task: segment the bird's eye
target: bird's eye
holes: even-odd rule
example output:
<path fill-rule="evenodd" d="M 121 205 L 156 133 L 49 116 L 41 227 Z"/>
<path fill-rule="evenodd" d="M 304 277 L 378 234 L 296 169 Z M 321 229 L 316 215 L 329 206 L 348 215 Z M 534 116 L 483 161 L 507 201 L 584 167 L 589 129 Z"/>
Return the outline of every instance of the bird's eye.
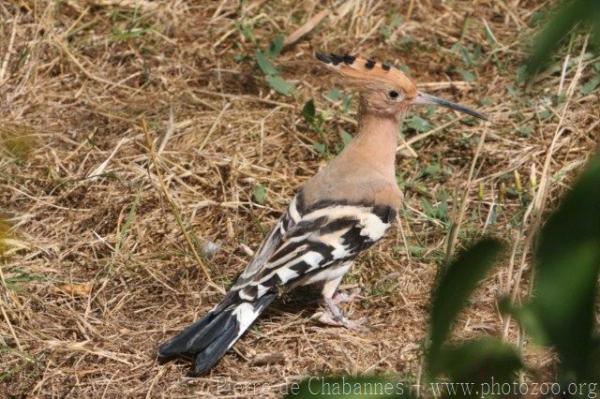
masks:
<path fill-rule="evenodd" d="M 399 92 L 395 91 L 396 90 L 392 90 L 387 93 L 389 98 L 392 99 L 396 99 L 400 96 Z"/>

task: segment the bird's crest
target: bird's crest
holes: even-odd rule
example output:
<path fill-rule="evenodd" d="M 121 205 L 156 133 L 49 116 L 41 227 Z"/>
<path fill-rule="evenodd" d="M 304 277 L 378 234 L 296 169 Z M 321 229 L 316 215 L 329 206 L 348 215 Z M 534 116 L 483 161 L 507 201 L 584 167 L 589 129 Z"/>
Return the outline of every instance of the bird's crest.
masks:
<path fill-rule="evenodd" d="M 371 59 L 366 59 L 350 55 L 338 55 L 331 53 L 327 53 L 315 52 L 316 58 L 338 73 L 343 77 L 358 84 L 368 85 L 382 83 L 386 85 L 390 85 L 405 92 L 408 97 L 414 97 L 417 93 L 416 86 L 414 82 L 402 72 L 386 63 L 379 63 Z"/>

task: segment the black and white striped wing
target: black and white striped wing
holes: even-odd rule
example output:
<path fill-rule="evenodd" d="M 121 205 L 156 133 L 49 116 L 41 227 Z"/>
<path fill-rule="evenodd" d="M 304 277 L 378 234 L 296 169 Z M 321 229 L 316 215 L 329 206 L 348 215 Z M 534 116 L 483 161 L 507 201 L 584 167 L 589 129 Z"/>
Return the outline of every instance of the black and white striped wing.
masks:
<path fill-rule="evenodd" d="M 238 278 L 232 289 L 232 291 L 244 285 L 255 277 L 265 266 L 274 252 L 276 252 L 286 238 L 288 231 L 300 221 L 301 217 L 297 210 L 297 200 L 298 196 L 295 196 L 290 204 L 286 213 L 280 218 L 267 237 L 260 246 L 252 260 Z"/>
<path fill-rule="evenodd" d="M 281 218 L 251 263 L 242 274 L 232 289 L 238 293 L 241 300 L 252 301 L 280 287 L 291 287 L 307 283 L 330 279 L 328 272 L 331 267 L 355 257 L 358 253 L 372 245 L 382 237 L 394 218 L 395 212 L 391 207 L 327 202 L 321 202 L 307 208 L 303 206 L 302 193 L 299 193 L 292 202 L 285 216 Z"/>

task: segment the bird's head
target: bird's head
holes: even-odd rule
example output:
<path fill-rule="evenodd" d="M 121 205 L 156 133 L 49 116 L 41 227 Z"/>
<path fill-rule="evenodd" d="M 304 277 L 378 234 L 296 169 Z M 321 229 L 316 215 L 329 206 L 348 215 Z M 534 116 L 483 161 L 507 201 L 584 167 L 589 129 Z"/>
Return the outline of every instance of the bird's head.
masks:
<path fill-rule="evenodd" d="M 385 63 L 378 63 L 370 59 L 366 59 L 349 55 L 340 55 L 317 52 L 315 57 L 325 64 L 329 69 L 334 71 L 343 78 L 344 83 L 355 88 L 360 91 L 365 106 L 369 112 L 379 114 L 386 117 L 397 117 L 404 114 L 410 106 L 427 104 L 441 106 L 456 110 L 484 120 L 488 120 L 485 115 L 461 105 L 418 91 L 415 82 L 399 70 Z"/>

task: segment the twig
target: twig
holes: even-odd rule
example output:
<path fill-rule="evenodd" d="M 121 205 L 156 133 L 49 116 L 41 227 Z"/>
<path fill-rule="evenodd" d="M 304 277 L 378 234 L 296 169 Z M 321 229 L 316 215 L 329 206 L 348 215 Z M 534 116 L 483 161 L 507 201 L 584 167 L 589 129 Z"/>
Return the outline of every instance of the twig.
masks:
<path fill-rule="evenodd" d="M 413 144 L 420 141 L 433 134 L 461 120 L 461 118 L 457 118 L 443 124 L 439 126 L 424 133 L 419 134 L 407 140 L 402 143 L 397 147 L 397 151 L 401 150 L 405 147 L 409 147 Z"/>
<path fill-rule="evenodd" d="M 259 102 L 274 105 L 276 105 L 287 108 L 294 109 L 297 107 L 290 104 L 262 98 L 260 97 L 248 95 L 230 94 L 223 93 L 217 92 L 201 89 L 194 89 L 194 91 L 202 94 L 216 96 L 233 100 L 241 100 Z"/>
<path fill-rule="evenodd" d="M 285 38 L 284 43 L 284 47 L 292 45 L 298 41 L 304 36 L 309 33 L 324 19 L 330 14 L 330 9 L 324 9 L 318 13 L 307 20 L 307 22 L 297 29 L 291 34 Z"/>
<path fill-rule="evenodd" d="M 177 223 L 200 269 L 205 276 L 209 285 L 222 293 L 225 293 L 224 289 L 214 283 L 206 266 L 198 253 L 194 244 L 187 230 L 184 225 L 179 209 L 170 195 L 163 178 L 162 173 L 157 161 L 153 143 L 152 144 L 145 120 L 142 123 L 142 127 L 145 137 L 147 146 L 151 160 L 157 174 L 159 184 L 163 194 L 170 206 Z"/>
<path fill-rule="evenodd" d="M 13 20 L 13 24 L 9 44 L 0 69 L 0 85 L 3 85 L 4 76 L 6 72 L 8 65 L 9 60 L 12 53 L 12 51 L 16 34 L 16 29 L 18 20 L 18 16 L 16 14 Z"/>
<path fill-rule="evenodd" d="M 166 145 L 172 136 L 175 131 L 174 112 L 172 103 L 169 112 L 169 120 L 166 132 L 164 137 L 158 149 L 157 154 L 160 155 L 164 150 L 166 146 Z"/>
<path fill-rule="evenodd" d="M 19 350 L 19 351 L 23 352 L 23 348 L 15 332 L 8 316 L 5 310 L 3 303 L 3 301 L 0 301 L 0 309 L 4 318 Z M 2 270 L 1 266 L 0 268 L 0 285 L 6 289 L 6 284 Z"/>
<path fill-rule="evenodd" d="M 451 227 L 448 239 L 447 246 L 445 263 L 447 264 L 453 256 L 455 247 L 455 243 L 459 233 L 466 207 L 475 169 L 478 160 L 484 144 L 487 133 L 487 126 L 481 136 L 474 156 L 470 168 L 468 178 L 461 202 L 457 211 L 457 218 L 455 222 Z"/>
<path fill-rule="evenodd" d="M 349 12 L 354 1 L 352 0 L 344 1 L 336 8 L 335 12 L 333 12 L 329 9 L 325 9 L 310 18 L 300 27 L 284 39 L 284 48 L 291 46 L 308 34 L 326 18 L 332 13 L 336 14 L 337 19 L 342 18 Z"/>
<path fill-rule="evenodd" d="M 473 82 L 463 81 L 441 81 L 439 82 L 418 83 L 417 86 L 418 89 L 434 90 L 455 89 L 461 90 L 465 90 L 473 86 Z"/>
<path fill-rule="evenodd" d="M 62 41 L 62 40 L 57 38 L 55 41 L 60 48 L 82 72 L 90 79 L 101 83 L 133 91 L 138 91 L 138 89 L 122 84 L 118 82 L 114 82 L 97 76 L 88 71 L 76 57 L 71 53 L 66 45 Z"/>
<path fill-rule="evenodd" d="M 541 218 L 545 208 L 545 203 L 548 190 L 549 167 L 559 139 L 564 131 L 563 124 L 576 86 L 581 76 L 582 64 L 589 37 L 589 33 L 585 39 L 579 58 L 578 65 L 573 79 L 567 91 L 567 97 L 560 115 L 553 139 L 547 152 L 538 189 L 535 197 L 529 206 L 523 218 L 523 224 L 524 226 L 531 215 L 533 220 L 528 229 L 521 257 L 520 264 L 510 297 L 511 304 L 516 302 L 521 278 L 527 265 L 527 258 L 537 232 L 541 224 Z M 511 316 L 509 314 L 505 320 L 504 329 L 504 335 L 507 335 L 508 326 L 511 320 Z M 532 289 L 534 280 L 533 273 L 529 283 L 529 292 Z"/>
<path fill-rule="evenodd" d="M 199 152 L 201 152 L 216 129 L 216 128 L 219 124 L 225 112 L 230 107 L 231 103 L 226 103 L 217 116 L 202 142 L 199 146 L 197 150 Z"/>

